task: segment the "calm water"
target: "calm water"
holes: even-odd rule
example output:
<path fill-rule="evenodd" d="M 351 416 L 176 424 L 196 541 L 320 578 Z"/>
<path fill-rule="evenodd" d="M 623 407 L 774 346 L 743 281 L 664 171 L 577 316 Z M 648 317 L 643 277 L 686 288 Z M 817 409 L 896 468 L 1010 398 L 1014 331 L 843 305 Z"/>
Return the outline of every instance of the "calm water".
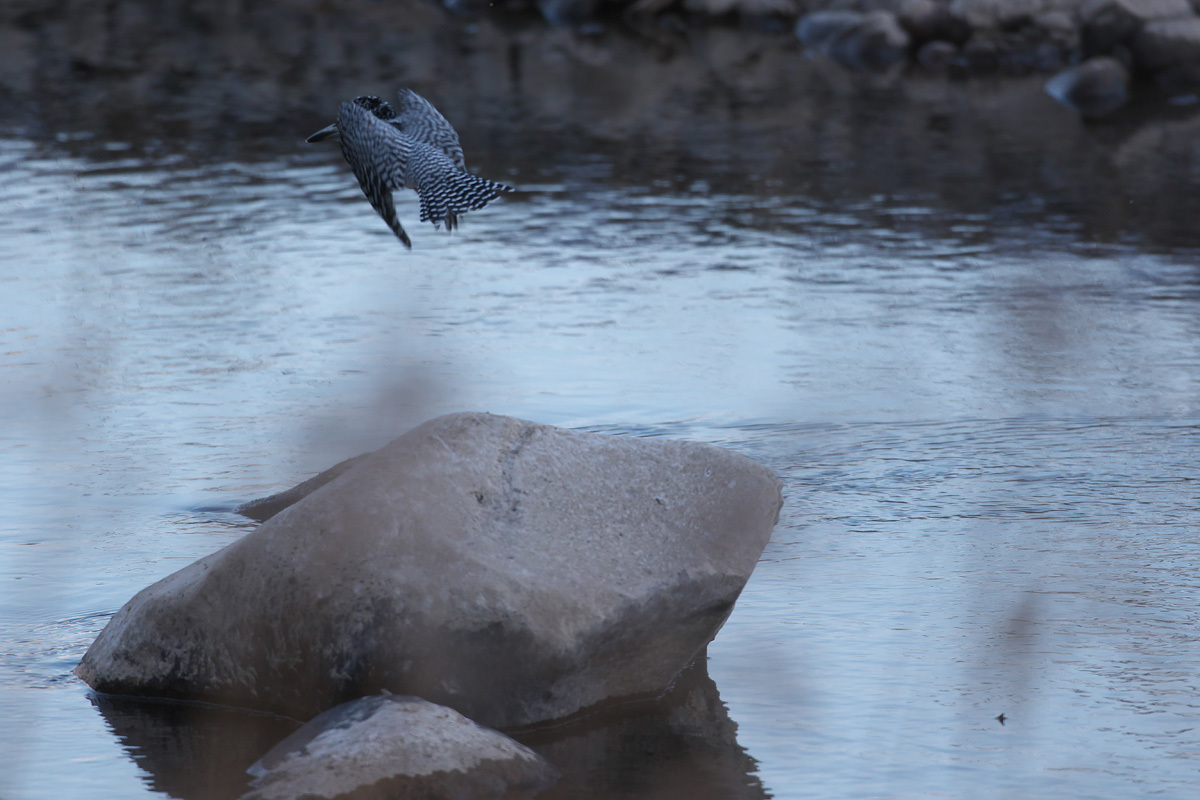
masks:
<path fill-rule="evenodd" d="M 521 187 L 449 236 L 416 223 L 415 195 L 399 209 L 415 245 L 406 253 L 365 203 L 336 150 L 301 144 L 324 119 L 312 109 L 225 137 L 187 120 L 121 137 L 119 123 L 35 106 L 37 122 L 11 111 L 0 144 L 0 690 L 0 797 L 221 797 L 236 793 L 240 768 L 290 728 L 285 721 L 217 758 L 221 711 L 181 724 L 179 712 L 95 698 L 69 673 L 107 618 L 140 588 L 241 536 L 253 526 L 229 510 L 387 441 L 432 415 L 472 408 L 619 435 L 684 437 L 727 446 L 767 464 L 785 480 L 786 508 L 774 538 L 730 620 L 710 649 L 707 716 L 682 703 L 527 739 L 569 766 L 567 788 L 578 797 L 815 797 L 1187 797 L 1200 773 L 1200 239 L 1195 226 L 1200 160 L 1189 115 L 1089 130 L 1041 96 L 1036 82 L 869 88 L 799 61 L 785 103 L 715 104 L 705 90 L 619 106 L 575 80 L 571 104 L 536 91 L 539 68 L 509 86 L 470 85 L 441 105 L 460 128 L 476 171 Z M 815 83 L 826 88 L 819 112 L 804 98 Z M 708 796 L 679 776 L 703 774 Z M 613 739 L 641 741 L 614 757 Z M 596 70 L 578 57 L 565 70 Z"/>

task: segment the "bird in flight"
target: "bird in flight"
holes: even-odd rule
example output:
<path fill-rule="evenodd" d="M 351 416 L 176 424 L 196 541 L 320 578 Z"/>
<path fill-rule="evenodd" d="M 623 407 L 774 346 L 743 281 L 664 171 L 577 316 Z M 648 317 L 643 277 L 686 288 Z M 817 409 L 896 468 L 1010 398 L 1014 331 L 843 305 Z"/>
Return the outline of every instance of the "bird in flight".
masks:
<path fill-rule="evenodd" d="M 501 193 L 512 191 L 512 187 L 468 174 L 458 133 L 429 101 L 406 88 L 399 93 L 399 102 L 395 106 L 375 96 L 362 96 L 341 104 L 336 122 L 314 133 L 305 140 L 311 143 L 336 138 L 368 201 L 404 245 L 411 250 L 411 241 L 397 218 L 392 192 L 406 187 L 415 189 L 420 199 L 420 220 L 443 226 L 449 231 L 457 227 L 459 214 L 483 208 Z"/>

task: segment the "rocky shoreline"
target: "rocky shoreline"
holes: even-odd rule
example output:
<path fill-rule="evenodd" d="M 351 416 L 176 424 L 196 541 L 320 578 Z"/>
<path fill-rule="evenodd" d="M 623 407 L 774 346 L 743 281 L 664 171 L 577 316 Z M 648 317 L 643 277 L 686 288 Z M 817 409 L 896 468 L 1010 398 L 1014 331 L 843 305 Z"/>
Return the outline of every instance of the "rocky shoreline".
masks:
<path fill-rule="evenodd" d="M 238 122 L 272 124 L 304 114 L 332 98 L 403 84 L 456 87 L 439 93 L 444 104 L 465 93 L 492 97 L 502 90 L 538 87 L 540 93 L 563 91 L 561 81 L 521 68 L 535 60 L 561 62 L 588 83 L 584 96 L 613 94 L 603 83 L 621 87 L 631 96 L 669 93 L 664 82 L 716 80 L 739 89 L 738 103 L 755 102 L 762 77 L 773 70 L 796 72 L 795 59 L 828 63 L 864 85 L 901 76 L 907 81 L 1054 76 L 1046 90 L 1058 101 L 1089 116 L 1106 115 L 1131 100 L 1166 98 L 1172 107 L 1196 103 L 1200 79 L 1200 0 L 650 0 L 437 0 L 441 4 L 399 0 L 370 4 L 314 3 L 309 0 L 275 0 L 249 7 L 200 2 L 130 0 L 112 8 L 66 0 L 40 4 L 19 0 L 0 9 L 0 38 L 8 48 L 0 64 L 0 106 L 26 122 L 36 113 L 58 118 L 40 121 L 57 129 L 82 116 L 156 138 L 184 117 L 192 135 L 216 124 L 235 105 Z M 48 92 L 64 101 L 55 108 L 37 102 Z M 128 107 L 154 109 L 130 116 Z"/>
<path fill-rule="evenodd" d="M 584 33 L 603 31 L 601 21 L 616 15 L 634 29 L 679 28 L 720 19 L 734 19 L 779 33 L 791 29 L 806 49 L 856 69 L 884 70 L 908 63 L 929 71 L 956 74 L 999 74 L 1060 73 L 1057 82 L 1047 88 L 1054 98 L 1085 114 L 1099 116 L 1119 108 L 1128 98 L 1131 84 L 1154 84 L 1169 90 L 1186 90 L 1200 86 L 1200 0 L 838 0 L 810 3 L 794 0 L 539 0 L 537 8 L 550 23 L 573 27 Z M 527 11 L 531 6 L 524 0 L 496 3 L 501 11 Z M 473 9 L 459 0 L 445 0 L 445 5 L 460 14 Z"/>

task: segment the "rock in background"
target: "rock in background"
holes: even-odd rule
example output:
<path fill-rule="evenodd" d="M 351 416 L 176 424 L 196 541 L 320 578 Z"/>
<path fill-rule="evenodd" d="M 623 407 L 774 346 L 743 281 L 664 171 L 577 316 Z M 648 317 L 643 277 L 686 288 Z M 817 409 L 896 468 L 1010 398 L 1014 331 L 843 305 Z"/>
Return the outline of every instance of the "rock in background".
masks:
<path fill-rule="evenodd" d="M 580 433 L 487 414 L 456 414 L 430 421 L 369 456 L 240 540 L 141 591 L 110 621 L 77 667 L 77 675 L 101 692 L 209 701 L 276 711 L 305 719 L 347 700 L 385 690 L 424 697 L 496 728 L 556 719 L 609 699 L 659 693 L 719 630 L 765 547 L 781 506 L 779 482 L 769 471 L 739 455 L 698 443 Z"/>
<path fill-rule="evenodd" d="M 1130 78 L 1128 71 L 1120 61 L 1112 57 L 1103 56 L 1093 58 L 1059 73 L 1046 84 L 1046 92 L 1063 104 L 1080 112 L 1086 116 L 1104 116 L 1119 108 L 1127 101 Z"/>

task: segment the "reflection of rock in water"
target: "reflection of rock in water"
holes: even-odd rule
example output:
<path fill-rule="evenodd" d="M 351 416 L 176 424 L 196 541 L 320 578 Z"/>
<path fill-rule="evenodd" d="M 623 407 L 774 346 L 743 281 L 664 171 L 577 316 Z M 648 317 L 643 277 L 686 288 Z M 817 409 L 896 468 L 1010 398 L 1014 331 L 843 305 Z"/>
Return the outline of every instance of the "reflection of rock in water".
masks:
<path fill-rule="evenodd" d="M 704 654 L 681 674 L 671 690 L 656 700 L 627 705 L 585 716 L 569 724 L 514 735 L 559 768 L 564 777 L 559 783 L 537 796 L 539 800 L 676 800 L 750 800 L 769 796 L 755 773 L 758 764 L 736 741 L 737 726 L 722 703 L 716 686 L 707 673 Z"/>
<path fill-rule="evenodd" d="M 673 688 L 659 699 L 628 704 L 585 715 L 570 723 L 517 733 L 515 737 L 541 754 L 564 774 L 563 781 L 538 795 L 538 800 L 754 800 L 769 797 L 755 774 L 756 762 L 736 741 L 737 724 L 731 720 L 707 671 L 704 656 L 682 673 Z M 199 704 L 152 701 L 96 695 L 92 700 L 133 760 L 145 771 L 151 788 L 185 800 L 231 800 L 247 792 L 249 777 L 244 770 L 300 725 L 283 717 Z"/>
<path fill-rule="evenodd" d="M 186 800 L 232 800 L 247 791 L 249 777 L 244 771 L 273 745 L 299 727 L 299 723 L 283 717 L 199 704 L 138 700 L 93 694 L 93 702 L 131 757 L 147 774 L 147 781 L 153 789 Z"/>

